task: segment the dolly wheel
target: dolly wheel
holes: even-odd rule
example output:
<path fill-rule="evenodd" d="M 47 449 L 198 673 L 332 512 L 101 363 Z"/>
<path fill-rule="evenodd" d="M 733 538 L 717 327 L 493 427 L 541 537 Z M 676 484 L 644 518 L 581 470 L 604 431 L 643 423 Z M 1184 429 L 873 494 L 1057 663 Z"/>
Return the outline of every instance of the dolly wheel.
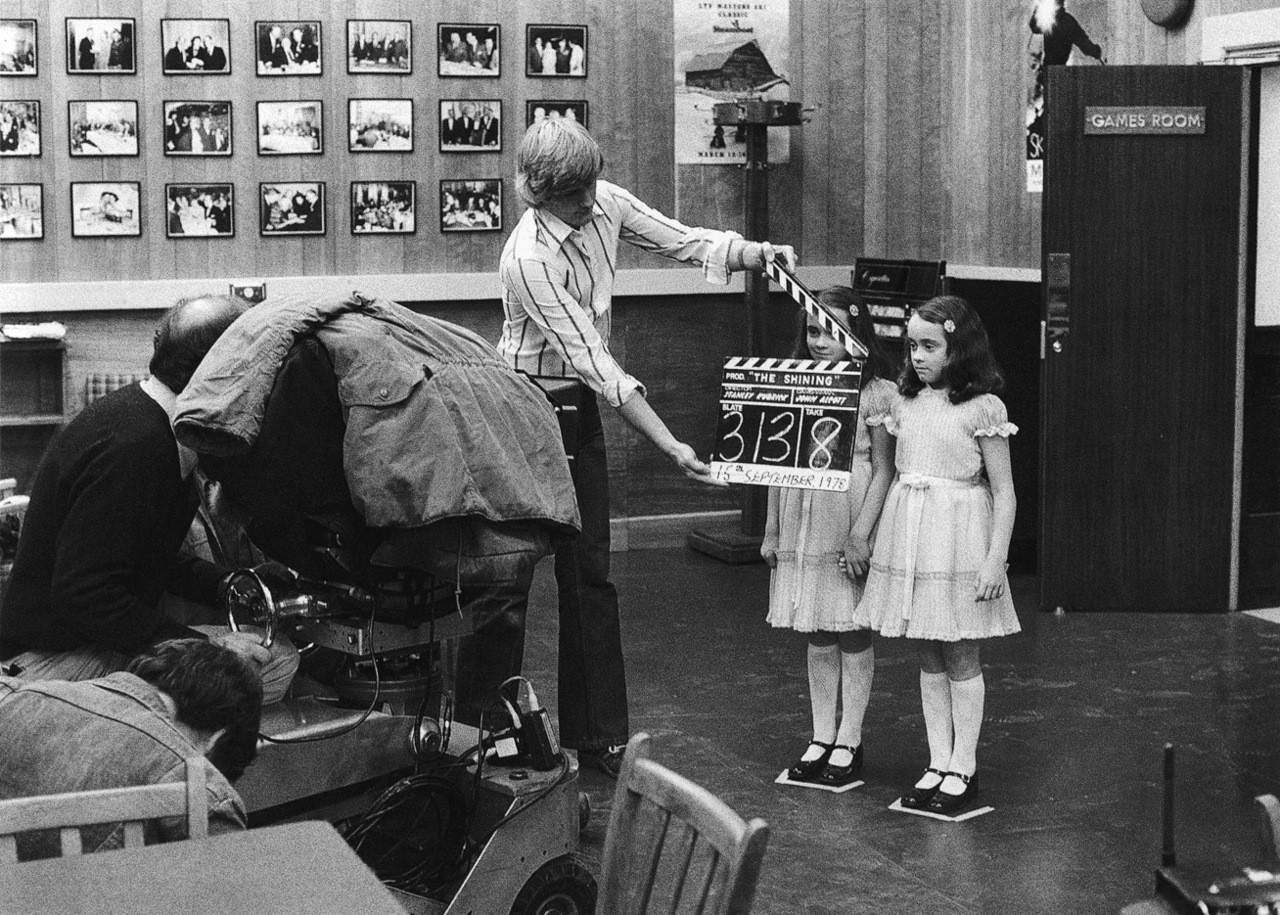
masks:
<path fill-rule="evenodd" d="M 570 856 L 564 856 L 543 864 L 528 880 L 517 896 L 510 911 L 510 915 L 593 915 L 596 906 L 597 884 L 593 875 Z"/>

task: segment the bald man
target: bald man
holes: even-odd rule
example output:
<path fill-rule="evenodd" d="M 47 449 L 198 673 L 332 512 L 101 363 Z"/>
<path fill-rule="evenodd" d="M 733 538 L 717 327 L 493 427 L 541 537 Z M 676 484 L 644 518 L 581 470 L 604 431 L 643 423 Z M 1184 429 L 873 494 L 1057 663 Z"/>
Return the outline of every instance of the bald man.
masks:
<path fill-rule="evenodd" d="M 0 674 L 28 679 L 87 680 L 125 669 L 131 659 L 163 640 L 188 637 L 207 638 L 249 659 L 261 673 L 267 698 L 280 698 L 298 663 L 291 645 L 267 651 L 252 634 L 215 630 L 197 632 L 168 619 L 160 608 L 160 595 L 167 591 L 208 606 L 218 606 L 229 570 L 179 552 L 197 508 L 197 492 L 189 478 L 196 456 L 178 444 L 170 425 L 176 399 L 215 340 L 248 308 L 248 303 L 230 296 L 206 296 L 181 301 L 165 314 L 156 330 L 149 378 L 109 394 L 87 407 L 53 440 L 36 473 L 5 600 L 0 609 Z"/>

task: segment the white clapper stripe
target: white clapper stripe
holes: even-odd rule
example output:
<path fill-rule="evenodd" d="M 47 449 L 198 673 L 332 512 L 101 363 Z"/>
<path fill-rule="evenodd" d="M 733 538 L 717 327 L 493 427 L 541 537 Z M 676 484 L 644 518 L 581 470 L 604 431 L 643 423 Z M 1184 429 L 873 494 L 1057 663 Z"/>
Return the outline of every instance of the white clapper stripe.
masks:
<path fill-rule="evenodd" d="M 828 332 L 852 354 L 856 356 L 865 357 L 869 354 L 867 348 L 841 325 L 824 305 L 790 272 L 776 260 L 765 263 L 764 272 L 775 282 Z"/>

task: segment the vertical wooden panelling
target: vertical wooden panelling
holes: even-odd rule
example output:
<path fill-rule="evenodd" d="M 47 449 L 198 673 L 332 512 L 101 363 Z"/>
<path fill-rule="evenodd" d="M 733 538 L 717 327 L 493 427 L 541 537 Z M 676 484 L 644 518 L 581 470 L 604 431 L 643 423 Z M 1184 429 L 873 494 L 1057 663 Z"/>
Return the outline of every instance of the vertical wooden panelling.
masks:
<path fill-rule="evenodd" d="M 0 244 L 0 278 L 15 281 L 384 273 L 485 272 L 494 268 L 506 232 L 441 235 L 437 222 L 440 178 L 503 177 L 506 230 L 522 212 L 510 180 L 528 98 L 588 99 L 592 126 L 609 159 L 608 177 L 691 223 L 742 229 L 744 178 L 739 168 L 673 165 L 673 6 L 649 0 L 568 4 L 560 0 L 454 0 L 429 6 L 406 0 L 7 0 L 2 15 L 39 20 L 40 74 L 36 79 L 0 78 L 0 96 L 41 101 L 43 154 L 39 159 L 0 158 L 0 181 L 45 184 L 45 239 Z M 798 246 L 807 264 L 847 264 L 859 255 L 943 258 L 955 263 L 1002 267 L 1039 267 L 1040 196 L 1025 192 L 1023 109 L 1031 76 L 1027 62 L 1029 0 L 791 0 L 791 96 L 814 108 L 806 125 L 791 129 L 791 159 L 770 172 L 770 235 Z M 1195 63 L 1204 17 L 1275 7 L 1275 0 L 1200 0 L 1186 24 L 1174 30 L 1158 29 L 1131 0 L 1072 0 L 1069 7 L 1104 48 L 1111 65 Z M 68 155 L 67 100 L 125 97 L 139 101 L 140 155 L 133 159 L 72 158 Z M 129 76 L 73 76 L 66 73 L 64 19 L 101 14 L 136 19 L 137 73 Z M 141 180 L 145 222 L 139 239 L 71 239 L 70 181 Z M 226 99 L 233 102 L 234 154 L 230 159 L 165 157 L 161 148 L 163 100 Z M 166 17 L 230 19 L 233 71 L 227 76 L 164 76 L 159 20 Z M 236 192 L 235 238 L 166 239 L 164 183 L 233 180 Z M 305 178 L 327 182 L 327 234 L 322 238 L 262 238 L 258 229 L 258 183 Z M 277 18 L 320 19 L 323 29 L 323 76 L 257 78 L 254 22 Z M 324 156 L 259 156 L 256 151 L 256 101 L 309 98 L 324 101 Z M 351 236 L 350 182 L 390 178 L 417 181 L 418 227 L 414 236 Z M 405 76 L 346 73 L 346 20 L 354 18 L 410 19 L 413 24 L 413 73 Z M 352 154 L 347 151 L 347 101 L 375 97 L 412 98 L 416 148 L 405 154 Z M 440 78 L 436 63 L 436 24 L 451 21 L 501 24 L 501 78 Z M 524 74 L 525 25 L 542 22 L 584 23 L 589 29 L 587 80 L 529 78 Z M 455 97 L 498 98 L 503 103 L 502 152 L 474 154 L 438 152 L 438 102 Z M 666 267 L 661 260 L 627 250 L 620 266 Z"/>

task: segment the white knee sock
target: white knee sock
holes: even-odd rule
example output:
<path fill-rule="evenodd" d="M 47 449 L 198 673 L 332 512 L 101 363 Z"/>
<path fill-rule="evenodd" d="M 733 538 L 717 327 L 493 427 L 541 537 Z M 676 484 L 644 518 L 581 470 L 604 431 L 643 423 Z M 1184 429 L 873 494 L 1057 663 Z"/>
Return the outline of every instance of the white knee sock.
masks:
<path fill-rule="evenodd" d="M 945 772 L 949 770 L 953 749 L 952 694 L 950 683 L 945 672 L 933 673 L 921 670 L 920 681 L 922 704 L 930 753 L 930 767 Z M 940 777 L 928 772 L 916 785 L 921 788 L 932 788 L 940 782 Z"/>
<path fill-rule="evenodd" d="M 838 645 L 820 646 L 809 644 L 807 654 L 814 740 L 830 743 L 835 740 L 837 703 L 841 673 L 841 663 Z M 807 759 L 819 757 L 823 751 L 811 745 L 801 759 Z"/>
<path fill-rule="evenodd" d="M 949 770 L 967 775 L 973 774 L 977 769 L 976 757 L 983 716 L 985 693 L 985 680 L 980 672 L 977 676 L 961 681 L 950 681 L 951 711 L 954 729 L 954 745 Z"/>
<path fill-rule="evenodd" d="M 870 646 L 861 652 L 841 652 L 841 695 L 842 707 L 840 725 L 836 740 L 837 743 L 856 748 L 862 741 L 862 729 L 865 713 L 869 702 L 874 672 L 874 648 Z"/>

